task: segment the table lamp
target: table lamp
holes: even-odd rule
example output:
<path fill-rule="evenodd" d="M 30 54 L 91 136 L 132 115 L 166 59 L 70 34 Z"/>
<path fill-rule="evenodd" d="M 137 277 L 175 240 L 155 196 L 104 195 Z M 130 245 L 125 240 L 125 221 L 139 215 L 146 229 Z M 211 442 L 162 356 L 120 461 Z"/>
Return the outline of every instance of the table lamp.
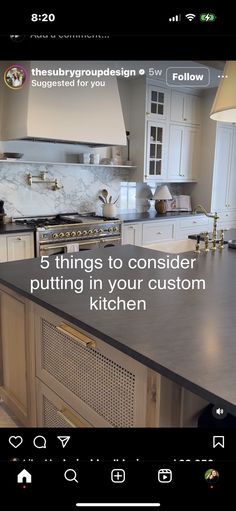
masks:
<path fill-rule="evenodd" d="M 210 118 L 216 121 L 225 122 L 229 122 L 231 123 L 236 122 L 236 61 L 227 61 L 224 68 L 223 77 L 220 82 L 215 98 L 210 114 Z"/>
<path fill-rule="evenodd" d="M 153 197 L 153 198 L 155 201 L 155 208 L 157 212 L 157 213 L 162 214 L 166 213 L 166 200 L 168 200 L 172 199 L 172 197 L 168 188 L 166 185 L 165 185 L 157 187 Z"/>

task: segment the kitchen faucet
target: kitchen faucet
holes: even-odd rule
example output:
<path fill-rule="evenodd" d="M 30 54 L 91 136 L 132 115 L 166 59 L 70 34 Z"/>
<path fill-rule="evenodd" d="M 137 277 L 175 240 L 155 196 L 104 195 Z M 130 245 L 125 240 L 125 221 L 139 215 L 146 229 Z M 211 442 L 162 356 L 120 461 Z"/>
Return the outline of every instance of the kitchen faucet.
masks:
<path fill-rule="evenodd" d="M 199 204 L 194 208 L 193 212 L 195 215 L 197 211 L 202 212 L 208 217 L 214 219 L 213 227 L 212 242 L 212 250 L 216 250 L 216 243 L 222 240 L 217 240 L 217 220 L 220 218 L 216 211 L 214 214 L 208 213 L 204 207 L 200 204 Z M 221 242 L 220 248 L 221 247 L 222 248 L 223 243 Z M 208 239 L 207 241 L 207 249 L 208 247 Z"/>

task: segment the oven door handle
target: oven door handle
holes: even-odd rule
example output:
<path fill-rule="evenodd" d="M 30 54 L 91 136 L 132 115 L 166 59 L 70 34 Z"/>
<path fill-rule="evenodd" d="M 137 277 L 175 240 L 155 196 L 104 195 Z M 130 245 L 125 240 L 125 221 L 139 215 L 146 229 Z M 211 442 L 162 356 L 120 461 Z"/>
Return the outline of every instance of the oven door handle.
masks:
<path fill-rule="evenodd" d="M 62 245 L 56 244 L 52 244 L 49 246 L 45 246 L 45 247 L 41 245 L 40 248 L 41 251 L 47 251 L 57 248 L 64 248 L 69 244 L 60 244 Z"/>

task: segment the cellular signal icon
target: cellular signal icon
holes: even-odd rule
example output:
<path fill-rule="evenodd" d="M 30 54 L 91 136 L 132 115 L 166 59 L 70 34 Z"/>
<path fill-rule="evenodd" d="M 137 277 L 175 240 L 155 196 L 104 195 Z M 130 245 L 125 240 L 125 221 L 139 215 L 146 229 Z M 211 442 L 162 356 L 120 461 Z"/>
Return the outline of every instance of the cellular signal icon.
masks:
<path fill-rule="evenodd" d="M 176 15 L 172 17 L 169 18 L 169 22 L 180 22 L 181 20 L 181 14 L 177 14 L 179 15 Z"/>

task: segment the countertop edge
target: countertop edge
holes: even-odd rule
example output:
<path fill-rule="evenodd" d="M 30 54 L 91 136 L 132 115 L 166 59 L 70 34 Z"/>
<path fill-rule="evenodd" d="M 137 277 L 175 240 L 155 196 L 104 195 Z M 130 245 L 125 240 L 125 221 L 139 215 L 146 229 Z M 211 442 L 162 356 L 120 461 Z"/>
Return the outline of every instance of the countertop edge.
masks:
<path fill-rule="evenodd" d="M 225 406 L 228 412 L 236 416 L 236 408 L 233 404 L 217 395 L 210 392 L 198 385 L 170 370 L 158 363 L 121 343 L 115 339 L 106 335 L 100 331 L 60 310 L 56 307 L 43 301 L 35 296 L 20 289 L 16 286 L 5 281 L 4 279 L 0 278 L 0 284 L 9 289 L 35 303 L 41 307 L 53 313 L 87 332 L 133 359 L 176 383 L 193 393 L 198 395 L 210 403 Z"/>

